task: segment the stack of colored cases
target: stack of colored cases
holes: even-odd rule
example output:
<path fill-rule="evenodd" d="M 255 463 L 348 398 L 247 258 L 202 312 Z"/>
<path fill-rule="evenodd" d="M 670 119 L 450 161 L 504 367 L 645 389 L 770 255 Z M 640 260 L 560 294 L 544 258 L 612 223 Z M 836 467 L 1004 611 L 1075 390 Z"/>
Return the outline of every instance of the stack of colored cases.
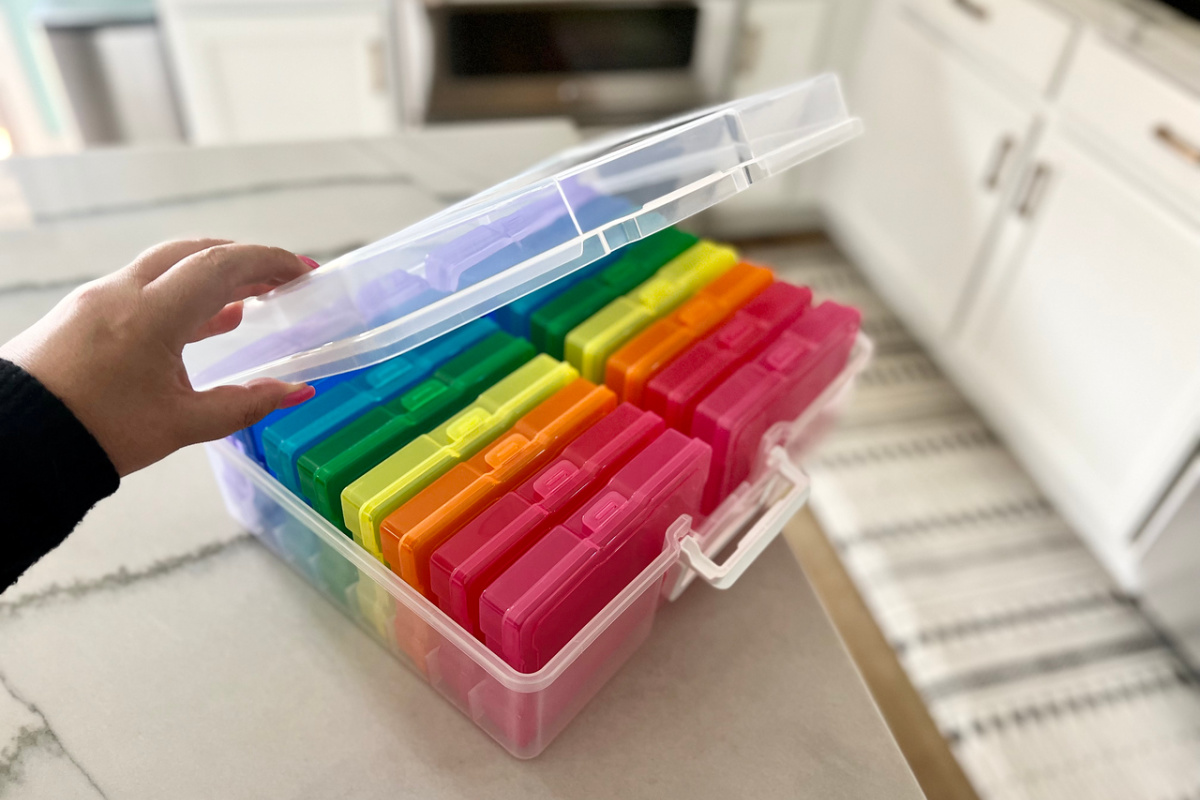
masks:
<path fill-rule="evenodd" d="M 573 438 L 599 420 L 616 406 L 615 394 L 583 379 L 578 379 L 530 411 L 492 445 L 468 461 L 456 466 L 386 518 L 381 529 L 385 561 L 393 566 L 406 581 L 428 595 L 429 556 L 463 521 L 469 519 L 531 472 L 560 452 Z"/>
<path fill-rule="evenodd" d="M 479 609 L 480 628 L 489 647 L 519 671 L 532 672 L 540 668 L 662 551 L 664 531 L 682 514 L 694 514 L 709 470 L 710 452 L 708 445 L 668 429 L 647 446 L 564 522 L 549 530 L 482 592 Z"/>
<path fill-rule="evenodd" d="M 385 405 L 378 406 L 351 423 L 330 433 L 325 439 L 301 454 L 298 460 L 302 495 L 322 514 L 339 525 L 343 525 L 341 495 L 347 486 L 419 435 L 461 410 L 484 390 L 533 358 L 536 352 L 529 343 L 499 331 L 440 367 L 432 377 Z"/>
<path fill-rule="evenodd" d="M 320 381 L 317 397 L 294 410 L 279 412 L 239 436 L 244 448 L 294 492 L 518 671 L 536 672 L 663 551 L 665 531 L 684 513 L 700 521 L 749 476 L 765 431 L 776 422 L 794 419 L 842 370 L 858 329 L 857 312 L 829 303 L 811 309 L 811 291 L 775 281 L 769 268 L 738 262 L 734 250 L 668 228 L 434 341 L 371 368 Z M 482 280 L 514 257 L 512 233 L 505 227 L 431 258 L 430 281 L 437 286 Z M 426 642 L 396 621 L 395 641 L 421 662 Z M 505 221 L 507 227 L 549 230 L 562 220 L 541 220 L 531 211 L 528 219 Z M 357 601 L 366 614 L 379 598 L 359 592 Z M 387 630 L 391 624 L 381 616 L 373 627 Z"/>
<path fill-rule="evenodd" d="M 850 309 L 815 304 L 807 290 L 778 284 L 768 268 L 740 262 L 732 249 L 672 228 L 686 218 L 856 136 L 861 126 L 847 109 L 835 76 L 826 75 L 632 132 L 588 141 L 488 189 L 344 255 L 249 304 L 237 329 L 190 345 L 183 352 L 189 378 L 198 389 L 268 378 L 315 383 L 316 396 L 208 449 L 218 483 L 231 514 L 510 753 L 521 758 L 540 754 L 650 634 L 663 599 L 676 597 L 694 578 L 727 587 L 757 558 L 807 497 L 807 480 L 797 463 L 836 415 L 871 351 Z M 719 565 L 712 559 L 737 537 L 741 541 Z"/>
<path fill-rule="evenodd" d="M 598 382 L 604 379 L 606 362 L 613 352 L 652 322 L 675 308 L 700 288 L 720 276 L 736 263 L 736 254 L 732 249 L 707 242 L 700 242 L 674 258 L 634 290 L 612 301 L 571 331 L 566 338 L 565 349 L 566 359 L 588 379 Z"/>
<path fill-rule="evenodd" d="M 664 265 L 698 243 L 696 237 L 673 229 L 667 229 L 627 248 L 619 259 L 595 275 L 579 281 L 530 314 L 530 338 L 540 351 L 560 359 L 564 358 L 566 338 L 570 332 L 614 300 L 635 289 L 653 276 Z"/>

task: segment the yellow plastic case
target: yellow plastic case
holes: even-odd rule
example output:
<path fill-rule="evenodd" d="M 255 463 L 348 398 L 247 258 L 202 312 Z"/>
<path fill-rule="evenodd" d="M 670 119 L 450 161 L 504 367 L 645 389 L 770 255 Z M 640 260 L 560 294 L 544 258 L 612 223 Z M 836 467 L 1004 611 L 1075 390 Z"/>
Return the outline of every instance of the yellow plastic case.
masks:
<path fill-rule="evenodd" d="M 737 252 L 729 247 L 702 240 L 662 267 L 652 277 L 630 293 L 613 301 L 568 334 L 565 351 L 567 361 L 579 370 L 583 377 L 597 383 L 603 383 L 607 359 L 630 339 L 658 318 L 672 311 L 700 288 L 723 274 L 737 262 Z"/>
<path fill-rule="evenodd" d="M 472 456 L 534 407 L 579 377 L 576 368 L 543 354 L 534 358 L 486 391 L 472 404 L 429 433 L 420 436 L 348 486 L 342 493 L 342 507 L 345 524 L 357 542 L 377 559 L 383 560 L 379 537 L 380 525 L 389 514 L 457 463 Z"/>

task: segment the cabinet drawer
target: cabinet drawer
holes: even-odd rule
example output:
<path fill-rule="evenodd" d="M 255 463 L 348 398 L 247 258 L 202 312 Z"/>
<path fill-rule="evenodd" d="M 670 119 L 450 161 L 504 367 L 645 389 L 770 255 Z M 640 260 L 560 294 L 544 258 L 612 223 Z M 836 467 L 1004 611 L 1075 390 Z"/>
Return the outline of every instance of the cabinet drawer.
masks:
<path fill-rule="evenodd" d="M 1162 77 L 1097 36 L 1086 36 L 1083 41 L 1063 88 L 1062 107 L 1110 144 L 1120 149 L 1120 157 L 1154 183 L 1165 186 L 1183 202 L 1200 213 L 1200 99 Z"/>
<path fill-rule="evenodd" d="M 909 6 L 961 47 L 972 53 L 979 53 L 996 62 L 1040 92 L 1047 89 L 1067 45 L 1072 24 L 1064 17 L 1031 0 L 909 0 Z"/>

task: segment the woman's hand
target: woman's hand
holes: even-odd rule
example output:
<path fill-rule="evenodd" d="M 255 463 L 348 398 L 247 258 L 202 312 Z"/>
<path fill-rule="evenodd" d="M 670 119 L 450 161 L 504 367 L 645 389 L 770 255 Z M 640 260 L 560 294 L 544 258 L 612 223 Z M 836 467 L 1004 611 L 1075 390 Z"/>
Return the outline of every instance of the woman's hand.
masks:
<path fill-rule="evenodd" d="M 25 369 L 62 400 L 95 437 L 122 477 L 157 461 L 186 445 L 220 438 L 256 422 L 275 409 L 293 406 L 314 396 L 312 387 L 263 378 L 241 386 L 224 386 L 197 393 L 190 384 L 181 356 L 185 344 L 232 330 L 242 321 L 242 299 L 263 293 L 306 273 L 317 263 L 277 248 L 234 244 L 220 239 L 167 242 L 144 252 L 134 262 L 113 274 L 78 287 L 37 323 L 0 348 L 0 355 Z"/>

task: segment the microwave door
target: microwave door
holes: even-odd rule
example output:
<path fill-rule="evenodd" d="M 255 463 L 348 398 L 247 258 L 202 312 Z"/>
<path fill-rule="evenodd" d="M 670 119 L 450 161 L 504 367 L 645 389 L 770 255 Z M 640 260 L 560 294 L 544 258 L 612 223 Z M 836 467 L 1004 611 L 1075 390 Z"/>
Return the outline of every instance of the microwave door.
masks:
<path fill-rule="evenodd" d="M 553 2 L 533 3 L 473 2 L 426 3 L 425 10 L 431 71 L 424 119 L 436 121 L 565 114 L 585 123 L 609 124 L 642 120 L 721 100 L 730 59 L 737 4 L 732 0 L 709 0 L 705 2 Z"/>

